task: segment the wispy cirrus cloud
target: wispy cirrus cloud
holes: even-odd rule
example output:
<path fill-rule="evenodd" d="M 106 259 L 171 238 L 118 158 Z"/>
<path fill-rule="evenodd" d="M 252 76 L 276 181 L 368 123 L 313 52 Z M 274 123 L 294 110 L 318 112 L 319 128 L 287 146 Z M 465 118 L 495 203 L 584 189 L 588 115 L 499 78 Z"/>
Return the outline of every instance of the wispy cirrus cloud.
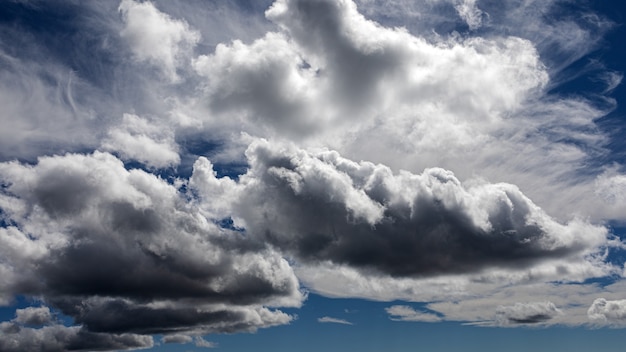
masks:
<path fill-rule="evenodd" d="M 321 323 L 330 323 L 346 325 L 353 325 L 353 323 L 343 319 L 335 318 L 327 316 L 323 316 L 325 317 L 318 318 L 317 321 Z"/>

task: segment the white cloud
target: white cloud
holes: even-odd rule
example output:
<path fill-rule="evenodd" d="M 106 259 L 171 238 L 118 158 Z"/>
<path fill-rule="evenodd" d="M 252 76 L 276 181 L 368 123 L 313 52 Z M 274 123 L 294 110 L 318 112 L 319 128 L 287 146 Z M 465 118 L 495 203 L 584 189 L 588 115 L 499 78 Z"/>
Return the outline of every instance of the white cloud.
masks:
<path fill-rule="evenodd" d="M 594 300 L 587 313 L 591 322 L 598 325 L 604 325 L 609 324 L 619 326 L 623 326 L 626 322 L 626 300 L 608 300 L 604 298 L 599 298 Z"/>
<path fill-rule="evenodd" d="M 162 337 L 163 344 L 164 343 L 177 343 L 181 344 L 190 343 L 193 341 L 193 337 L 188 335 L 182 334 L 174 334 L 170 335 L 166 335 Z"/>
<path fill-rule="evenodd" d="M 395 305 L 385 309 L 387 313 L 391 316 L 390 319 L 398 321 L 425 322 L 439 322 L 443 319 L 438 315 L 421 311 L 417 311 L 413 308 L 409 306 L 403 305 Z"/>
<path fill-rule="evenodd" d="M 460 16 L 467 24 L 472 31 L 478 28 L 482 25 L 482 17 L 484 14 L 476 5 L 476 0 L 459 0 L 455 6 L 455 8 Z"/>
<path fill-rule="evenodd" d="M 194 336 L 194 343 L 196 347 L 211 348 L 215 348 L 219 346 L 216 343 L 205 340 L 204 338 L 200 336 L 196 336 L 195 338 Z"/>
<path fill-rule="evenodd" d="M 267 12 L 267 17 L 284 29 L 279 33 L 271 33 L 249 45 L 236 41 L 229 45 L 218 45 L 214 54 L 200 57 L 193 65 L 199 73 L 207 78 L 206 89 L 208 103 L 212 113 L 247 120 L 254 125 L 243 125 L 250 132 L 272 135 L 304 137 L 327 135 L 323 140 L 338 147 L 343 144 L 331 141 L 349 142 L 341 135 L 347 132 L 351 135 L 377 131 L 383 139 L 400 137 L 386 133 L 406 134 L 408 129 L 416 130 L 410 138 L 402 137 L 399 141 L 414 140 L 425 147 L 441 139 L 446 128 L 451 139 L 438 142 L 448 144 L 459 138 L 462 145 L 480 137 L 474 125 L 485 128 L 500 118 L 499 114 L 519 106 L 529 93 L 543 86 L 548 80 L 532 44 L 518 38 L 498 38 L 494 40 L 471 38 L 465 41 L 443 41 L 430 43 L 401 29 L 389 29 L 362 17 L 350 1 L 321 1 L 299 6 L 297 1 L 277 1 Z M 318 10 L 334 14 L 327 19 L 316 15 Z"/>
<path fill-rule="evenodd" d="M 52 316 L 49 307 L 26 307 L 25 309 L 16 309 L 16 317 L 14 320 L 15 322 L 26 325 L 46 325 L 52 322 Z"/>
<path fill-rule="evenodd" d="M 102 142 L 101 149 L 107 151 L 118 152 L 123 159 L 139 161 L 151 167 L 160 168 L 164 168 L 170 166 L 174 166 L 180 163 L 180 158 L 172 129 L 155 120 L 151 121 L 132 114 L 124 114 L 121 123 L 112 127 L 109 131 L 107 136 Z"/>
<path fill-rule="evenodd" d="M 553 263 L 545 266 L 553 271 L 549 276 L 537 269 L 519 272 L 496 272 L 465 276 L 450 275 L 419 279 L 411 278 L 396 278 L 364 275 L 353 269 L 347 267 L 328 264 L 315 267 L 296 267 L 296 273 L 306 287 L 310 287 L 312 291 L 329 297 L 353 297 L 379 301 L 390 301 L 399 300 L 424 303 L 429 302 L 425 307 L 432 314 L 436 314 L 443 321 L 469 322 L 485 326 L 500 326 L 503 319 L 498 320 L 498 311 L 502 307 L 514 307 L 520 302 L 552 302 L 562 314 L 556 314 L 541 324 L 542 326 L 555 325 L 580 326 L 589 324 L 587 313 L 590 302 L 600 295 L 604 295 L 609 299 L 619 299 L 622 295 L 624 283 L 618 280 L 615 284 L 607 286 L 577 282 L 569 283 L 561 281 L 559 276 L 572 270 L 562 263 Z M 615 267 L 611 272 L 595 269 L 595 276 L 619 275 Z"/>
<path fill-rule="evenodd" d="M 405 169 L 415 173 L 431 167 L 441 167 L 452 171 L 462 180 L 477 176 L 496 182 L 514 183 L 546 211 L 562 221 L 569 221 L 573 215 L 601 220 L 610 207 L 594 194 L 594 176 L 603 171 L 598 169 L 582 176 L 578 171 L 592 159 L 605 154 L 606 136 L 599 132 L 594 121 L 607 112 L 582 99 L 546 95 L 552 69 L 541 62 L 537 44 L 519 37 L 494 35 L 488 39 L 469 36 L 426 38 L 399 28 L 387 28 L 362 16 L 351 1 L 322 1 L 302 3 L 292 0 L 276 2 L 265 14 L 282 29 L 278 32 L 271 32 L 250 44 L 239 41 L 218 46 L 213 54 L 201 56 L 193 62 L 197 73 L 205 78 L 203 98 L 187 107 L 209 127 L 234 132 L 244 131 L 254 136 L 291 140 L 302 146 L 327 146 L 355 160 L 369 160 L 385 164 L 394 170 Z M 585 41 L 576 41 L 578 50 L 587 45 Z M 575 33 L 588 33 L 577 27 Z"/>
<path fill-rule="evenodd" d="M 0 129 L 0 159 L 9 160 L 17 157 L 24 158 L 31 158 L 58 148 L 70 148 L 78 146 L 94 146 L 89 131 L 94 123 L 92 119 L 93 111 L 83 103 L 95 104 L 90 96 L 96 92 L 88 83 L 76 77 L 70 68 L 54 63 L 34 62 L 30 59 L 14 56 L 7 53 L 0 46 L 0 103 L 4 107 L 0 113 L 0 122 L 5 128 Z"/>
<path fill-rule="evenodd" d="M 504 306 L 499 306 L 496 311 L 496 316 L 495 321 L 498 325 L 503 326 L 525 324 L 542 324 L 563 313 L 551 302 L 529 302 L 525 303 L 515 303 L 514 305 Z"/>
<path fill-rule="evenodd" d="M 606 87 L 603 92 L 604 93 L 610 93 L 622 83 L 623 79 L 623 73 L 615 72 L 605 72 L 601 77 L 601 79 L 605 82 L 606 86 Z"/>
<path fill-rule="evenodd" d="M 618 211 L 623 211 L 626 206 L 626 175 L 621 174 L 613 170 L 607 170 L 606 172 L 598 176 L 596 180 L 596 194 Z"/>
<path fill-rule="evenodd" d="M 170 81 L 175 83 L 181 79 L 177 71 L 179 67 L 187 64 L 193 49 L 200 39 L 200 34 L 190 28 L 185 20 L 177 20 L 161 12 L 150 2 L 136 2 L 132 0 L 122 0 L 119 6 L 119 10 L 122 15 L 125 25 L 120 35 L 127 40 L 137 61 L 147 61 L 162 71 L 163 75 Z"/>
<path fill-rule="evenodd" d="M 347 325 L 353 325 L 353 323 L 343 319 L 335 318 L 327 316 L 323 316 L 325 317 L 318 318 L 317 321 L 321 323 L 331 323 Z"/>

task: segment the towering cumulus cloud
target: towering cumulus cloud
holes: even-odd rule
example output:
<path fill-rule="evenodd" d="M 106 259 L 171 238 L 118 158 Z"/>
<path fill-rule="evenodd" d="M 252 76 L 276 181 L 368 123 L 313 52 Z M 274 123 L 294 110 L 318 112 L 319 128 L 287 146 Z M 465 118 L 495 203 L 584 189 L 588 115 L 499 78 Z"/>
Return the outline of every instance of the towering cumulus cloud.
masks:
<path fill-rule="evenodd" d="M 610 95 L 619 90 L 623 75 L 595 61 L 576 73 L 590 76 L 596 90 L 587 95 L 565 94 L 569 65 L 589 53 L 613 24 L 600 16 L 586 12 L 554 21 L 560 2 L 453 0 L 285 0 L 250 2 L 190 1 L 49 2 L 9 1 L 0 8 L 0 191 L 0 316 L 0 351 L 126 350 L 178 343 L 210 348 L 219 345 L 206 334 L 247 332 L 293 323 L 308 293 L 395 302 L 382 310 L 394 321 L 430 322 L 455 321 L 484 326 L 624 325 L 624 244 L 611 226 L 626 219 L 626 178 L 621 160 L 612 153 L 618 144 L 598 120 L 617 106 Z M 362 326 L 360 318 L 319 311 L 318 322 Z"/>

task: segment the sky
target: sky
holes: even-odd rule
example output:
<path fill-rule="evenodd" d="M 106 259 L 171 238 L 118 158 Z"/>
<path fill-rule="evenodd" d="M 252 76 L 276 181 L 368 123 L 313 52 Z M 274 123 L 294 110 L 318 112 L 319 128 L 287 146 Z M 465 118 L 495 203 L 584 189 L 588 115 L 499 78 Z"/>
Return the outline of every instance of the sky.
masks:
<path fill-rule="evenodd" d="M 626 69 L 626 7 L 615 2 L 559 0 L 234 0 L 164 0 L 142 1 L 4 0 L 0 9 L 0 327 L 0 351 L 267 351 L 546 351 L 613 351 L 623 345 L 626 311 L 626 91 L 621 83 Z"/>

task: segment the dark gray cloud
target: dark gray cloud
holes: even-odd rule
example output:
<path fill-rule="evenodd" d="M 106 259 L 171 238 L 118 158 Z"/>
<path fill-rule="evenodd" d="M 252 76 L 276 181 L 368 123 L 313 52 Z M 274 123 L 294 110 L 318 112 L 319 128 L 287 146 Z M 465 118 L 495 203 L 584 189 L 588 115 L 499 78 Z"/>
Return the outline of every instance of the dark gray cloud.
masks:
<path fill-rule="evenodd" d="M 152 334 L 158 333 L 254 331 L 258 328 L 288 323 L 293 317 L 265 306 L 298 306 L 303 299 L 297 280 L 287 262 L 274 251 L 263 246 L 237 246 L 243 237 L 242 233 L 221 228 L 200 214 L 175 187 L 152 175 L 140 170 L 126 170 L 118 159 L 105 152 L 89 155 L 69 154 L 65 156 L 42 158 L 33 167 L 8 162 L 0 165 L 0 178 L 4 187 L 0 198 L 9 206 L 3 209 L 14 225 L 2 230 L 8 236 L 2 236 L 3 246 L 18 251 L 22 255 L 5 258 L 1 267 L 16 274 L 5 285 L 8 294 L 37 295 L 84 327 L 80 334 L 106 333 L 93 335 L 95 340 L 124 333 Z M 19 322 L 31 324 L 45 321 L 35 313 L 46 313 L 41 310 L 36 311 L 18 311 Z"/>
<path fill-rule="evenodd" d="M 516 269 L 527 268 L 545 260 L 578 256 L 604 242 L 606 229 L 575 221 L 565 225 L 557 223 L 529 200 L 514 185 L 481 183 L 464 187 L 449 170 L 427 169 L 421 174 L 401 173 L 395 174 L 387 167 L 366 162 L 355 162 L 341 157 L 335 152 L 310 153 L 287 146 L 275 145 L 262 141 L 253 144 L 247 152 L 251 165 L 249 172 L 240 178 L 243 190 L 234 211 L 245 223 L 250 232 L 307 263 L 333 262 L 392 276 L 418 276 L 448 273 L 469 273 L 495 267 Z"/>
<path fill-rule="evenodd" d="M 152 337 L 133 334 L 110 334 L 94 333 L 79 327 L 69 327 L 57 324 L 50 325 L 35 329 L 12 323 L 2 322 L 0 326 L 0 350 L 8 352 L 35 351 L 55 352 L 68 351 L 101 351 L 141 349 L 154 346 Z"/>

